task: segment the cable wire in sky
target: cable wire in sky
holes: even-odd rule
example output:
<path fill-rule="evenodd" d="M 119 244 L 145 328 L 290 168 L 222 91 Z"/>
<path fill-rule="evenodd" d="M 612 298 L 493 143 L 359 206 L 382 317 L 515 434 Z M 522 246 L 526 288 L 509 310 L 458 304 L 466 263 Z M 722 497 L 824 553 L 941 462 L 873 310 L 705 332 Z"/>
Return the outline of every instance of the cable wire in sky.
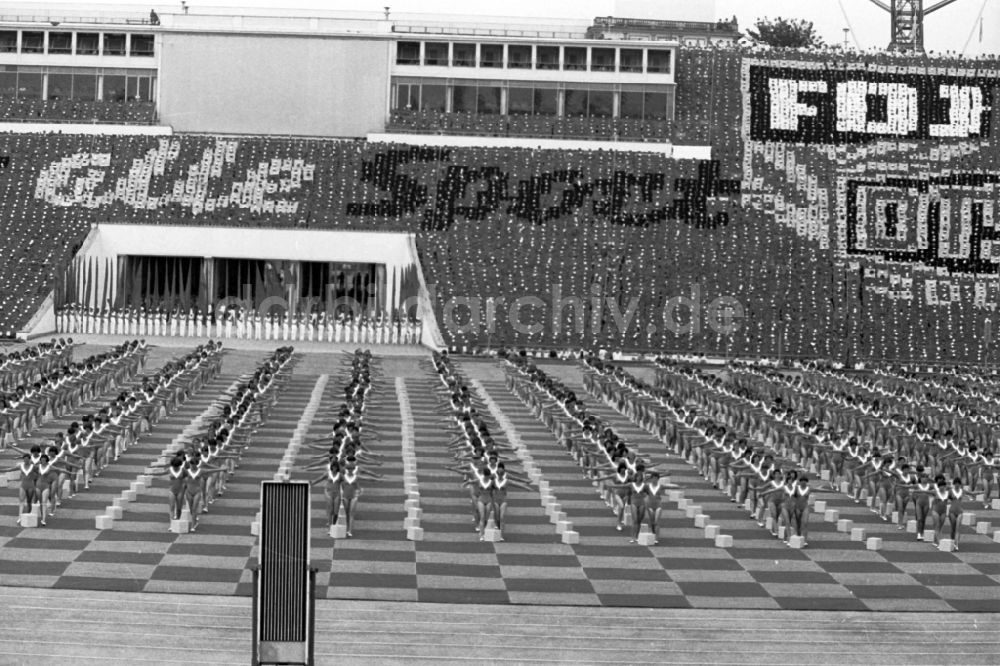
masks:
<path fill-rule="evenodd" d="M 962 55 L 964 56 L 969 45 L 975 33 L 977 24 L 981 24 L 983 14 L 986 6 L 987 0 L 983 0 L 981 7 L 976 19 L 973 21 L 972 28 L 962 50 Z"/>

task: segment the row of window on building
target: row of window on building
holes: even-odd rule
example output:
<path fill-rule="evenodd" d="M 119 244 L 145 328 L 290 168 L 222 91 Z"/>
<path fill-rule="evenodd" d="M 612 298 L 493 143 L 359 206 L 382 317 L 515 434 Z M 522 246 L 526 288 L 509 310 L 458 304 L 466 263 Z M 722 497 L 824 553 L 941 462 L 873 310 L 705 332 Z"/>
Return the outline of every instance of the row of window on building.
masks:
<path fill-rule="evenodd" d="M 150 57 L 154 56 L 154 38 L 152 34 L 106 32 L 45 31 L 19 30 L 0 30 L 0 53 L 47 54 L 96 56 L 123 56 Z"/>
<path fill-rule="evenodd" d="M 609 85 L 543 84 L 528 82 L 505 82 L 501 85 L 494 81 L 445 81 L 438 79 L 399 79 L 393 81 L 393 110 L 426 111 L 489 114 L 560 116 L 573 117 L 614 117 L 650 120 L 665 120 L 673 117 L 673 87 L 660 85 Z"/>
<path fill-rule="evenodd" d="M 156 91 L 156 74 L 154 70 L 134 70 L 103 68 L 73 68 L 10 66 L 0 65 L 0 95 L 22 99 L 68 100 L 95 101 L 99 100 L 119 102 L 132 101 L 155 101 Z"/>
<path fill-rule="evenodd" d="M 397 45 L 396 65 L 411 65 L 520 69 L 636 73 L 670 74 L 672 65 L 672 53 L 671 49 L 522 44 L 416 41 L 399 41 Z"/>

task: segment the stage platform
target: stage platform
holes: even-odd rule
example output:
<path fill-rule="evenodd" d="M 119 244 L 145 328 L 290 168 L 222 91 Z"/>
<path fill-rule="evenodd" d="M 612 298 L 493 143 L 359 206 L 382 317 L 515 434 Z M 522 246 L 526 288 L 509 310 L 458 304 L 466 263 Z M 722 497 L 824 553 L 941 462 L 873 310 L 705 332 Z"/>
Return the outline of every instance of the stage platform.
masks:
<path fill-rule="evenodd" d="M 520 440 L 531 454 L 580 536 L 577 544 L 563 544 L 536 490 L 511 490 L 505 542 L 481 542 L 473 529 L 468 496 L 459 476 L 443 468 L 451 462 L 446 446 L 450 436 L 435 409 L 432 378 L 419 366 L 416 348 L 381 360 L 384 375 L 366 416 L 382 435 L 370 448 L 384 456 L 383 481 L 365 483 L 353 538 L 336 540 L 327 535 L 322 488 L 313 491 L 312 563 L 319 568 L 319 595 L 332 618 L 348 607 L 379 624 L 397 615 L 420 626 L 426 608 L 451 619 L 433 628 L 452 627 L 448 645 L 464 645 L 468 631 L 479 631 L 478 621 L 488 617 L 498 644 L 516 645 L 529 617 L 546 627 L 567 618 L 594 618 L 594 641 L 570 641 L 541 657 L 561 660 L 559 650 L 598 649 L 565 661 L 618 661 L 613 652 L 620 648 L 629 663 L 694 662 L 684 646 L 671 646 L 669 637 L 696 638 L 698 625 L 717 626 L 720 637 L 749 618 L 767 638 L 755 644 L 763 657 L 772 646 L 794 640 L 805 652 L 821 639 L 829 647 L 860 643 L 884 656 L 869 663 L 977 663 L 988 646 L 983 627 L 996 625 L 1000 599 L 1000 544 L 966 526 L 959 552 L 943 552 L 880 520 L 866 508 L 837 493 L 820 492 L 818 498 L 884 543 L 873 551 L 813 513 L 809 549 L 796 551 L 774 538 L 687 466 L 618 414 L 585 395 L 577 364 L 547 361 L 542 369 L 565 381 L 645 455 L 667 467 L 688 498 L 734 539 L 732 547 L 717 547 L 677 504 L 665 502 L 659 546 L 632 545 L 591 483 L 541 424 L 505 389 L 499 364 L 483 358 L 459 362 L 502 426 L 493 433 L 502 444 Z M 211 505 L 196 534 L 168 532 L 166 485 L 161 479 L 130 503 L 112 529 L 96 530 L 95 518 L 239 375 L 252 369 L 268 347 L 235 349 L 227 354 L 222 375 L 162 422 L 95 480 L 93 487 L 64 502 L 45 528 L 23 529 L 15 525 L 16 487 L 0 488 L 0 584 L 6 597 L 19 602 L 54 595 L 56 608 L 70 608 L 81 599 L 121 599 L 121 608 L 160 607 L 163 593 L 185 594 L 185 603 L 236 607 L 243 627 L 257 552 L 252 529 L 261 482 L 272 478 L 296 428 L 305 425 L 309 439 L 326 434 L 347 378 L 340 353 L 305 351 L 267 424 L 260 430 L 223 496 Z M 402 443 L 404 417 L 411 417 L 424 539 L 407 539 Z M 388 663 L 363 651 L 378 640 L 348 636 L 327 654 L 345 650 L 363 662 Z M 936 631 L 955 653 L 895 651 L 922 643 Z M 153 348 L 147 371 L 196 342 Z M 646 654 L 632 653 L 633 628 L 663 642 Z M 321 380 L 327 379 L 315 420 L 303 422 L 305 406 Z M 199 624 L 178 615 L 165 623 L 180 636 Z M 306 479 L 307 457 L 320 451 L 302 451 L 293 468 L 293 478 Z M 975 508 L 978 518 L 1000 527 L 1000 511 Z M 66 426 L 66 419 L 46 424 L 33 437 L 42 438 Z M 747 614 L 779 610 L 828 611 L 824 614 Z M 217 663 L 240 662 L 241 643 Z M 89 341 L 80 354 L 106 347 L 110 340 Z M 399 645 L 427 644 L 406 634 Z M 490 652 L 480 644 L 475 658 L 488 660 Z M 499 618 L 520 623 L 509 634 Z M 898 645 L 881 632 L 900 631 Z M 8 631 L 4 651 L 19 639 Z M 845 663 L 831 647 L 829 662 Z M 989 637 L 995 658 L 998 633 Z M 357 631 L 368 637 L 362 619 Z"/>
<path fill-rule="evenodd" d="M 739 664 L 743 665 L 810 664 L 834 666 L 994 665 L 1000 650 L 1000 615 L 956 613 L 933 617 L 919 613 L 803 612 L 710 610 L 520 607 L 512 614 L 509 606 L 319 600 L 316 606 L 316 661 L 317 665 L 434 666 L 445 663 L 478 664 Z M 214 664 L 240 666 L 250 663 L 250 599 L 225 596 L 47 590 L 0 587 L 0 664 L 100 664 L 104 666 Z M 53 626 L 59 629 L 42 633 L 38 628 Z"/>

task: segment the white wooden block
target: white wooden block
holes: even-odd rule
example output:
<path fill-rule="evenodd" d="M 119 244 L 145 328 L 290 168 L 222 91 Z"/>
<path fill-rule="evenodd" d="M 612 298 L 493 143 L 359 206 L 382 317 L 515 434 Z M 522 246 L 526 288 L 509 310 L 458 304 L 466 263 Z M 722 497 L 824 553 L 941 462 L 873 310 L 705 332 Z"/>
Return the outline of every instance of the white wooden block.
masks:
<path fill-rule="evenodd" d="M 842 481 L 840 484 L 840 492 L 846 495 L 850 494 L 850 484 L 846 481 Z"/>
<path fill-rule="evenodd" d="M 866 505 L 871 509 L 874 505 L 874 498 L 869 496 L 870 497 L 865 497 Z"/>
<path fill-rule="evenodd" d="M 404 529 L 408 530 L 413 527 L 420 527 L 420 518 L 414 518 L 408 517 L 404 519 Z"/>
<path fill-rule="evenodd" d="M 907 533 L 915 534 L 917 530 L 917 520 L 908 520 L 906 525 L 906 529 Z"/>
<path fill-rule="evenodd" d="M 1000 530 L 997 530 L 993 532 L 993 541 L 997 543 L 1000 543 Z"/>
<path fill-rule="evenodd" d="M 701 513 L 702 507 L 697 505 L 693 505 L 689 504 L 684 508 L 686 516 L 689 518 L 693 518 L 697 515 Z"/>
<path fill-rule="evenodd" d="M 573 525 L 571 521 L 567 520 L 560 520 L 556 525 L 556 530 L 557 534 L 563 534 L 564 532 L 572 530 Z"/>
<path fill-rule="evenodd" d="M 846 533 L 850 532 L 853 528 L 853 520 L 849 519 L 838 519 L 837 524 L 837 531 Z"/>
<path fill-rule="evenodd" d="M 180 519 L 184 521 L 191 522 L 191 517 L 190 508 L 184 507 L 181 512 Z"/>
<path fill-rule="evenodd" d="M 778 527 L 777 532 L 777 536 L 780 540 L 784 541 L 786 537 L 787 530 L 786 526 L 783 525 Z"/>
<path fill-rule="evenodd" d="M 422 509 L 417 507 L 418 508 L 409 508 L 407 511 L 407 518 L 411 519 L 415 519 L 419 521 L 422 517 Z"/>
<path fill-rule="evenodd" d="M 412 527 L 407 529 L 407 539 L 413 541 L 422 541 L 424 537 L 424 529 L 421 527 Z"/>
<path fill-rule="evenodd" d="M 774 521 L 772 515 L 767 515 L 765 518 L 765 527 L 768 531 L 772 531 L 774 528 Z"/>
<path fill-rule="evenodd" d="M 105 515 L 99 515 L 95 517 L 95 528 L 99 530 L 113 529 L 114 520 L 111 516 Z"/>
<path fill-rule="evenodd" d="M 110 516 L 114 520 L 120 520 L 123 516 L 123 508 L 120 506 L 108 506 L 105 511 L 105 515 Z"/>
<path fill-rule="evenodd" d="M 179 520 L 175 519 L 171 520 L 170 527 L 170 531 L 174 533 L 181 534 L 185 534 L 189 532 L 190 526 L 190 521 L 182 519 Z"/>
<path fill-rule="evenodd" d="M 680 489 L 668 490 L 668 500 L 672 502 L 677 502 L 684 498 L 684 491 Z"/>
<path fill-rule="evenodd" d="M 898 511 L 892 511 L 891 514 L 891 523 L 896 526 L 899 522 L 899 516 Z"/>
<path fill-rule="evenodd" d="M 560 511 L 555 513 L 551 514 L 550 518 L 550 522 L 554 525 L 558 524 L 559 520 L 566 520 L 566 514 Z"/>
<path fill-rule="evenodd" d="M 827 509 L 824 513 L 824 518 L 825 522 L 836 523 L 839 519 L 839 511 L 835 509 Z"/>
<path fill-rule="evenodd" d="M 942 538 L 939 542 L 938 547 L 940 551 L 947 552 L 951 552 L 954 548 L 954 541 L 946 538 Z"/>
<path fill-rule="evenodd" d="M 411 509 L 420 509 L 420 503 L 418 499 L 408 499 L 404 501 L 404 508 L 408 511 Z"/>
<path fill-rule="evenodd" d="M 929 529 L 925 529 L 923 533 L 923 540 L 926 542 L 933 543 L 936 534 L 935 530 Z"/>
<path fill-rule="evenodd" d="M 821 480 L 825 481 L 829 481 L 830 479 L 830 470 L 828 469 L 823 469 L 820 476 Z"/>
<path fill-rule="evenodd" d="M 650 532 L 643 532 L 638 535 L 637 541 L 640 545 L 647 546 L 651 546 L 656 543 L 656 539 L 655 535 Z"/>
<path fill-rule="evenodd" d="M 685 510 L 690 503 L 692 501 L 683 497 L 677 500 L 678 510 Z"/>
<path fill-rule="evenodd" d="M 866 533 L 864 528 L 860 527 L 853 527 L 850 532 L 851 536 L 851 541 L 864 542 L 866 538 Z"/>
<path fill-rule="evenodd" d="M 988 535 L 992 527 L 991 522 L 985 521 L 980 521 L 976 523 L 976 533 L 982 535 Z"/>
<path fill-rule="evenodd" d="M 720 533 L 721 528 L 717 525 L 706 525 L 704 529 L 704 534 L 705 538 L 714 540 Z"/>
<path fill-rule="evenodd" d="M 260 522 L 256 520 L 251 523 L 251 535 L 255 536 L 259 536 L 260 532 Z"/>
<path fill-rule="evenodd" d="M 727 548 L 733 546 L 733 539 L 732 535 L 718 534 L 715 540 L 715 547 Z"/>
<path fill-rule="evenodd" d="M 145 485 L 140 481 L 136 480 L 136 481 L 131 482 L 130 487 L 131 492 L 133 492 L 136 496 L 140 493 L 146 489 Z"/>
<path fill-rule="evenodd" d="M 562 539 L 562 543 L 567 544 L 578 544 L 580 541 L 579 533 L 575 531 L 570 530 L 565 532 L 561 535 Z"/>
<path fill-rule="evenodd" d="M 695 527 L 702 528 L 706 527 L 709 524 L 710 516 L 706 514 L 699 514 L 695 516 Z"/>
<path fill-rule="evenodd" d="M 991 502 L 991 509 L 993 510 L 1000 511 L 1000 499 L 993 499 Z"/>
<path fill-rule="evenodd" d="M 339 523 L 329 526 L 329 537 L 336 539 L 341 539 L 346 538 L 346 525 L 343 523 L 337 522 Z"/>
<path fill-rule="evenodd" d="M 494 527 L 487 527 L 483 532 L 483 540 L 487 542 L 499 542 L 501 535 L 500 531 Z"/>
<path fill-rule="evenodd" d="M 71 494 L 72 487 L 70 479 L 66 479 L 62 485 L 62 496 L 67 497 Z"/>
<path fill-rule="evenodd" d="M 791 536 L 788 541 L 788 547 L 795 549 L 801 549 L 805 546 L 805 541 L 803 537 L 799 536 Z"/>
<path fill-rule="evenodd" d="M 826 510 L 827 502 L 823 500 L 817 500 L 814 504 L 814 510 L 819 513 L 824 513 Z"/>
<path fill-rule="evenodd" d="M 746 499 L 744 502 L 744 509 L 747 511 L 753 511 L 754 507 L 753 502 L 751 499 Z"/>
<path fill-rule="evenodd" d="M 976 514 L 973 512 L 963 512 L 961 520 L 961 524 L 967 526 L 972 526 L 976 524 Z"/>
<path fill-rule="evenodd" d="M 877 537 L 870 537 L 867 539 L 866 546 L 867 550 L 872 550 L 874 551 L 881 550 L 883 542 L 881 538 Z"/>

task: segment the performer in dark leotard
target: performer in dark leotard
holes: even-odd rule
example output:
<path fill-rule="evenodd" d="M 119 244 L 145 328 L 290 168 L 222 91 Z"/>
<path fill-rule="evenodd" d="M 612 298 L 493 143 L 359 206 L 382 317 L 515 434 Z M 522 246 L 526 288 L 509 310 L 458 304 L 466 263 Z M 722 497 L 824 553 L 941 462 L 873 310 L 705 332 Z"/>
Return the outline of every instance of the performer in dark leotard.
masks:
<path fill-rule="evenodd" d="M 924 536 L 924 532 L 927 520 L 930 513 L 931 503 L 931 498 L 934 492 L 934 485 L 927 474 L 920 468 L 918 472 L 917 483 L 909 490 L 914 504 L 915 519 L 917 524 L 917 530 L 916 539 L 923 542 Z"/>
<path fill-rule="evenodd" d="M 20 481 L 18 501 L 18 513 L 17 524 L 21 523 L 21 515 L 32 512 L 34 503 L 37 499 L 36 492 L 36 486 L 38 474 L 38 461 L 33 461 L 31 454 L 25 453 L 20 464 L 6 469 L 0 469 L 0 473 L 18 471 L 20 475 Z"/>
<path fill-rule="evenodd" d="M 951 494 L 946 481 L 943 475 L 939 475 L 935 481 L 934 493 L 931 497 L 931 513 L 933 518 L 934 528 L 934 543 L 937 544 L 940 538 L 940 533 L 943 529 L 946 518 L 946 514 Z"/>
<path fill-rule="evenodd" d="M 500 541 L 504 540 L 502 535 L 505 524 L 505 515 L 507 507 L 507 486 L 517 487 L 526 490 L 531 490 L 531 486 L 518 480 L 511 478 L 508 474 L 503 463 L 499 462 L 492 479 L 490 489 L 491 511 L 495 519 L 497 528 L 500 532 Z"/>
<path fill-rule="evenodd" d="M 674 489 L 680 487 L 667 481 L 662 481 L 658 472 L 652 471 L 648 476 L 645 484 L 644 503 L 644 510 L 651 532 L 654 536 L 654 544 L 659 542 L 659 519 L 662 508 L 661 503 L 662 493 L 668 489 Z"/>
<path fill-rule="evenodd" d="M 951 526 L 951 536 L 954 550 L 958 550 L 958 539 L 960 532 L 960 526 L 963 509 L 964 490 L 962 478 L 954 478 L 949 490 L 950 496 L 950 501 L 948 509 L 948 516 Z"/>
<path fill-rule="evenodd" d="M 345 511 L 347 536 L 351 538 L 353 531 L 357 502 L 362 491 L 358 483 L 361 477 L 372 480 L 380 480 L 382 476 L 358 468 L 357 461 L 353 456 L 345 459 L 342 469 L 341 490 Z"/>
<path fill-rule="evenodd" d="M 339 462 L 336 458 L 331 458 L 328 466 L 324 473 L 312 480 L 311 484 L 315 485 L 320 483 L 324 483 L 324 492 L 327 502 L 327 509 L 328 527 L 336 525 L 339 518 L 339 512 L 342 501 L 341 487 L 342 481 L 342 474 Z"/>
<path fill-rule="evenodd" d="M 166 476 L 169 483 L 169 516 L 171 520 L 179 520 L 184 501 L 188 477 L 185 457 L 175 455 L 166 469 L 152 473 L 151 476 Z"/>

